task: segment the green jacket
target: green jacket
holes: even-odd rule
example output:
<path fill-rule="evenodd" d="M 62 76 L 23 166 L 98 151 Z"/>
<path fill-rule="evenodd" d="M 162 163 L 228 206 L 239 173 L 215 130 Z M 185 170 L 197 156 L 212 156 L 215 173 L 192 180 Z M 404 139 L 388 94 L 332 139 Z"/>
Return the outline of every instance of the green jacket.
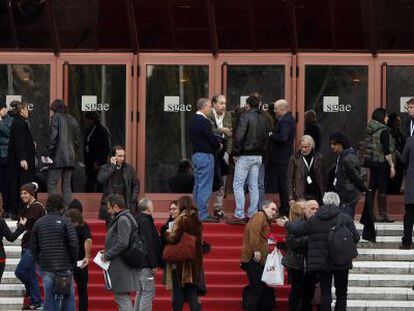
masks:
<path fill-rule="evenodd" d="M 224 151 L 231 155 L 232 151 L 233 143 L 233 138 L 226 135 L 224 137 L 223 148 L 224 146 Z M 209 121 L 210 120 L 212 127 L 212 129 L 215 134 L 221 134 L 218 129 L 218 128 L 213 111 L 213 109 L 208 116 Z M 223 127 L 226 127 L 232 129 L 232 116 L 230 112 L 226 111 L 225 114 L 223 121 Z"/>
<path fill-rule="evenodd" d="M 365 143 L 365 154 L 364 156 L 365 162 L 371 162 L 380 163 L 385 162 L 385 155 L 380 140 L 381 134 L 383 130 L 388 130 L 387 126 L 375 120 L 371 120 L 367 125 Z M 389 148 L 392 155 L 395 150 L 394 140 L 390 136 L 389 143 Z"/>

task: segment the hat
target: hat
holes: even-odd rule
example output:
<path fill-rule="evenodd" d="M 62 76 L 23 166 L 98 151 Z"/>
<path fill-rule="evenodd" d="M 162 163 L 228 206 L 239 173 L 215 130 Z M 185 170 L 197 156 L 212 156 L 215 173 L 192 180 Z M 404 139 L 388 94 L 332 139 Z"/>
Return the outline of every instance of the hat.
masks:
<path fill-rule="evenodd" d="M 35 196 L 35 194 L 38 189 L 38 184 L 35 182 L 30 182 L 32 183 L 27 183 L 21 186 L 20 191 L 25 191 L 27 192 L 33 196 Z"/>

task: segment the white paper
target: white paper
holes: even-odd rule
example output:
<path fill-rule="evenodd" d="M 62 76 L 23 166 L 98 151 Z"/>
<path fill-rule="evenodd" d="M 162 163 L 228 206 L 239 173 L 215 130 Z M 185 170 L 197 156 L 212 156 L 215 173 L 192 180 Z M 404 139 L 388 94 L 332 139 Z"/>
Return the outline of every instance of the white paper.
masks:
<path fill-rule="evenodd" d="M 78 260 L 77 262 L 77 266 L 78 268 L 82 267 L 83 263 L 83 260 Z"/>
<path fill-rule="evenodd" d="M 103 253 L 99 252 L 98 252 L 96 256 L 95 256 L 93 260 L 95 264 L 96 264 L 104 270 L 107 271 L 109 269 L 110 261 L 103 261 Z"/>
<path fill-rule="evenodd" d="M 245 105 L 246 107 L 246 101 L 249 96 L 240 96 L 240 108 L 244 107 Z"/>
<path fill-rule="evenodd" d="M 22 99 L 22 95 L 6 95 L 6 105 L 9 110 L 10 108 L 10 103 L 13 101 L 20 101 L 21 103 Z"/>
<path fill-rule="evenodd" d="M 173 227 L 174 223 L 174 221 L 170 221 L 168 224 L 168 230 L 170 230 L 171 231 Z"/>
<path fill-rule="evenodd" d="M 403 113 L 407 113 L 407 101 L 414 97 L 414 96 L 402 96 L 404 97 L 400 97 L 400 112 Z"/>

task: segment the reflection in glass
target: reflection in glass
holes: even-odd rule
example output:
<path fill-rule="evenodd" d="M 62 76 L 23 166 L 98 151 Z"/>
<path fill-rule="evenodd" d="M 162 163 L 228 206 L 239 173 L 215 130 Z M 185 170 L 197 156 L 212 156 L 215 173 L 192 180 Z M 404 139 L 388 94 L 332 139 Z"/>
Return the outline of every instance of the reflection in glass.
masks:
<path fill-rule="evenodd" d="M 84 153 L 85 146 L 84 144 L 91 132 L 92 122 L 86 120 L 85 115 L 88 111 L 93 111 L 97 113 L 101 123 L 104 128 L 109 130 L 110 141 L 112 145 L 125 145 L 126 82 L 126 65 L 69 65 L 69 100 L 68 105 L 70 114 L 79 122 L 84 138 L 82 145 L 77 154 L 78 160 L 73 179 L 73 192 L 95 191 L 100 189 L 87 189 L 86 184 L 86 175 Z M 82 96 L 96 96 L 96 105 L 86 105 L 86 101 L 82 104 Z"/>
<path fill-rule="evenodd" d="M 201 97 L 208 97 L 208 85 L 209 79 L 208 66 L 164 65 L 148 65 L 146 69 L 147 74 L 146 97 L 146 192 L 159 193 L 171 192 L 169 180 L 177 173 L 180 161 L 185 158 L 190 159 L 192 150 L 186 131 L 189 118 L 196 112 L 196 100 Z"/>
<path fill-rule="evenodd" d="M 402 130 L 404 130 L 404 126 L 409 118 L 408 113 L 406 112 L 404 107 L 401 107 L 401 102 L 405 106 L 406 102 L 409 98 L 414 97 L 414 66 L 387 66 L 387 73 L 386 90 L 387 96 L 386 100 L 387 104 L 387 111 L 389 114 L 393 113 L 397 113 L 401 116 L 402 126 Z"/>
<path fill-rule="evenodd" d="M 38 155 L 44 154 L 48 143 L 49 121 L 50 89 L 50 65 L 22 65 L 4 64 L 0 66 L 0 101 L 7 102 L 7 96 L 12 95 L 21 96 L 21 100 L 28 103 L 30 112 L 29 117 L 30 126 L 34 141 L 36 142 L 37 147 L 36 151 Z M 46 189 L 44 184 L 46 176 L 39 174 L 40 179 L 40 191 L 44 192 Z M 20 99 L 18 97 L 14 99 Z"/>
<path fill-rule="evenodd" d="M 368 89 L 368 66 L 343 66 L 337 65 L 333 66 L 323 65 L 307 65 L 305 69 L 305 110 L 314 110 L 317 114 L 317 120 L 322 131 L 321 152 L 328 165 L 324 168 L 328 169 L 334 160 L 334 155 L 329 146 L 329 137 L 333 132 L 341 131 L 345 133 L 349 138 L 353 147 L 357 147 L 357 144 L 364 139 L 367 119 Z"/>

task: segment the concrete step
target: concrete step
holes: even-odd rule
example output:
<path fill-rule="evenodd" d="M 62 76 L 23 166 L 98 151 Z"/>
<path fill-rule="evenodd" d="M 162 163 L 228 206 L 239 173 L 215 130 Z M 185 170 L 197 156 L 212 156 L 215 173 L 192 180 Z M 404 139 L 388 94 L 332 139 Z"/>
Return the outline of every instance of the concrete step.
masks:
<path fill-rule="evenodd" d="M 23 297 L 2 297 L 1 299 L 0 306 L 0 310 L 2 311 L 21 310 L 21 309 L 23 305 Z"/>
<path fill-rule="evenodd" d="M 4 247 L 6 254 L 6 258 L 20 258 L 21 256 L 21 250 L 22 250 L 21 246 L 14 245 L 12 246 L 8 245 L 10 246 L 4 246 Z"/>
<path fill-rule="evenodd" d="M 378 236 L 402 236 L 403 230 L 403 223 L 401 222 L 396 222 L 392 223 L 375 223 L 375 228 Z M 357 229 L 360 233 L 362 233 L 363 225 L 358 222 L 354 222 Z"/>
<path fill-rule="evenodd" d="M 24 294 L 24 290 L 25 288 L 23 284 L 0 284 L 0 304 L 1 304 L 4 297 L 22 297 Z"/>
<path fill-rule="evenodd" d="M 414 274 L 408 274 L 407 275 L 401 274 L 364 274 L 350 273 L 348 281 L 349 286 L 360 287 L 405 287 L 412 288 L 414 285 Z"/>
<path fill-rule="evenodd" d="M 356 261 L 410 261 L 414 261 L 414 250 L 386 249 L 364 248 L 359 248 L 358 251 L 359 254 Z"/>
<path fill-rule="evenodd" d="M 398 249 L 401 244 L 401 237 L 403 236 L 377 236 L 376 239 L 376 243 L 375 243 L 361 239 L 359 243 L 358 244 L 358 248 L 362 248 L 391 249 Z"/>
<path fill-rule="evenodd" d="M 348 287 L 348 299 L 353 300 L 381 300 L 410 301 L 414 301 L 414 291 L 410 288 L 404 288 L 400 287 L 396 288 L 392 287 Z"/>
<path fill-rule="evenodd" d="M 412 274 L 414 270 L 414 262 L 390 261 L 355 261 L 353 264 L 353 269 L 349 272 L 352 274 Z"/>
<path fill-rule="evenodd" d="M 15 277 L 14 270 L 12 271 L 4 271 L 2 279 L 2 284 L 21 284 L 21 282 Z"/>
<path fill-rule="evenodd" d="M 407 301 L 385 300 L 348 300 L 347 305 L 347 311 L 403 311 L 414 310 L 414 301 Z"/>
<path fill-rule="evenodd" d="M 16 269 L 18 262 L 19 264 L 20 259 L 21 258 L 6 258 L 5 272 L 6 271 L 13 271 Z"/>

